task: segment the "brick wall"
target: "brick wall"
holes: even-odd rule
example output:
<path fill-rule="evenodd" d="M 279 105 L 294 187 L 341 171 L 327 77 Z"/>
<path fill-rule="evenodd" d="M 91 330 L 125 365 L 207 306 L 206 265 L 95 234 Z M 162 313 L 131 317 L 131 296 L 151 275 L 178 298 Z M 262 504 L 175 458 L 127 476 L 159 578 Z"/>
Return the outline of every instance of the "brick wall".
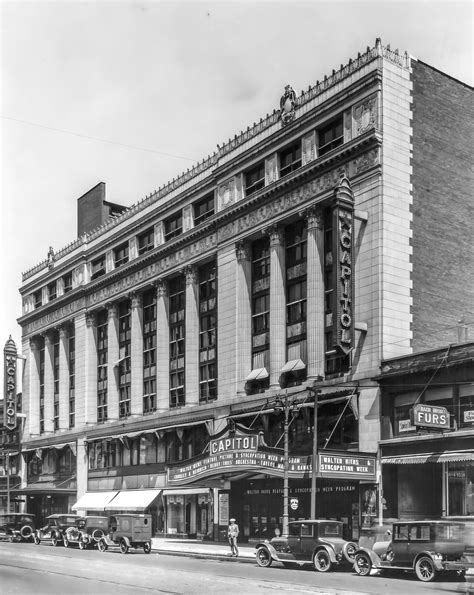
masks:
<path fill-rule="evenodd" d="M 425 64 L 413 60 L 413 117 L 412 121 L 413 135 L 412 181 L 413 187 L 413 350 L 418 351 L 457 341 L 457 322 L 463 315 L 471 322 L 474 318 L 474 253 L 472 221 L 473 217 L 473 119 L 472 89 Z"/>

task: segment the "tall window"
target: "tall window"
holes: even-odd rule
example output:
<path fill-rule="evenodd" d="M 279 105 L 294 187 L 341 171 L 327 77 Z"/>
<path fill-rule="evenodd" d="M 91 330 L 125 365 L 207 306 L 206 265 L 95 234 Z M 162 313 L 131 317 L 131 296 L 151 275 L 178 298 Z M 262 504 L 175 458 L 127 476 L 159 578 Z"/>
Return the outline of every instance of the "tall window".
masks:
<path fill-rule="evenodd" d="M 67 293 L 72 290 L 72 272 L 69 272 L 63 276 L 64 288 L 64 293 Z"/>
<path fill-rule="evenodd" d="M 36 308 L 40 308 L 38 307 L 42 306 L 42 290 L 37 290 L 39 291 L 34 292 L 33 296 L 34 306 Z"/>
<path fill-rule="evenodd" d="M 106 270 L 105 269 L 105 255 L 102 255 L 102 256 L 96 259 L 91 262 L 91 280 L 93 280 L 105 274 Z"/>
<path fill-rule="evenodd" d="M 138 235 L 138 254 L 141 255 L 146 253 L 154 248 L 154 229 L 153 227 Z"/>
<path fill-rule="evenodd" d="M 257 241 L 252 244 L 252 368 L 254 369 L 266 367 L 269 371 L 270 311 L 270 263 L 269 240 L 265 238 Z"/>
<path fill-rule="evenodd" d="M 130 300 L 119 303 L 119 397 L 119 418 L 127 418 L 131 412 L 131 319 L 131 315 Z"/>
<path fill-rule="evenodd" d="M 283 177 L 302 166 L 302 161 L 301 142 L 300 140 L 288 147 L 280 151 L 279 155 L 280 177 Z"/>
<path fill-rule="evenodd" d="M 344 140 L 343 129 L 343 118 L 341 117 L 322 127 L 317 131 L 318 135 L 318 150 L 320 156 L 343 144 Z"/>
<path fill-rule="evenodd" d="M 127 263 L 129 259 L 129 246 L 128 241 L 113 250 L 114 260 L 114 264 L 115 268 Z"/>
<path fill-rule="evenodd" d="M 39 389 L 40 393 L 39 412 L 39 417 L 40 433 L 43 433 L 45 430 L 45 387 L 44 383 L 45 377 L 45 349 L 44 340 L 43 340 L 40 348 L 39 357 Z"/>
<path fill-rule="evenodd" d="M 246 172 L 245 172 L 244 176 L 245 184 L 245 193 L 247 197 L 254 193 L 263 188 L 265 184 L 265 164 L 262 160 L 262 162 Z"/>
<path fill-rule="evenodd" d="M 54 430 L 59 430 L 59 346 L 59 333 L 55 332 L 53 342 L 53 389 L 54 409 L 53 416 Z"/>
<path fill-rule="evenodd" d="M 306 349 L 306 321 L 307 273 L 307 228 L 304 221 L 299 221 L 287 227 L 285 231 L 286 269 L 286 326 L 287 362 L 300 359 L 306 364 L 307 360 Z M 305 370 L 300 370 L 291 374 L 293 383 L 303 380 L 305 376 Z"/>
<path fill-rule="evenodd" d="M 107 402 L 107 386 L 108 382 L 107 373 L 108 330 L 108 318 L 107 311 L 100 311 L 97 317 L 97 418 L 98 422 L 104 422 L 108 419 Z"/>
<path fill-rule="evenodd" d="M 179 213 L 170 218 L 165 221 L 165 241 L 167 241 L 178 235 L 182 234 L 182 225 L 183 227 L 182 218 L 182 212 Z"/>
<path fill-rule="evenodd" d="M 55 281 L 47 285 L 48 291 L 48 295 L 49 301 L 56 299 L 57 295 L 57 285 L 56 281 Z"/>
<path fill-rule="evenodd" d="M 197 225 L 205 220 L 214 214 L 215 207 L 214 206 L 214 194 L 212 193 L 202 199 L 193 204 L 194 214 L 194 224 Z"/>
<path fill-rule="evenodd" d="M 185 280 L 183 275 L 170 280 L 169 289 L 169 306 L 170 328 L 170 407 L 177 407 L 185 404 Z"/>
<path fill-rule="evenodd" d="M 68 341 L 68 362 L 69 384 L 69 428 L 74 428 L 75 424 L 75 333 L 74 326 L 71 326 Z"/>
<path fill-rule="evenodd" d="M 199 268 L 199 317 L 200 333 L 199 356 L 200 380 L 200 402 L 214 401 L 217 397 L 217 286 L 216 263 L 212 262 Z"/>
<path fill-rule="evenodd" d="M 152 289 L 143 294 L 143 414 L 155 412 L 157 405 L 156 400 L 156 328 L 156 290 Z"/>

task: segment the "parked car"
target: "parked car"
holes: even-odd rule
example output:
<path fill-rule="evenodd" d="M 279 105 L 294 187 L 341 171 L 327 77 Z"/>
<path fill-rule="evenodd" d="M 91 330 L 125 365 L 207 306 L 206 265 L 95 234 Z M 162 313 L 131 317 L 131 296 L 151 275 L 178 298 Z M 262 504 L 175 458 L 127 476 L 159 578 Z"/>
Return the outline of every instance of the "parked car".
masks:
<path fill-rule="evenodd" d="M 474 568 L 474 564 L 465 554 L 467 545 L 466 540 L 468 534 L 464 523 L 441 520 L 437 521 L 428 520 L 424 521 L 402 521 L 394 523 L 392 530 L 384 541 L 374 543 L 373 548 L 360 548 L 355 553 L 354 570 L 361 576 L 369 575 L 372 569 L 382 571 L 387 569 L 410 570 L 414 571 L 418 579 L 425 582 L 433 581 L 439 572 L 448 571 L 456 571 L 462 576 L 467 568 Z"/>
<path fill-rule="evenodd" d="M 273 561 L 281 562 L 285 567 L 293 567 L 297 565 L 313 564 L 315 569 L 320 572 L 327 572 L 336 565 L 343 564 L 350 565 L 354 564 L 354 554 L 358 546 L 352 542 L 344 540 L 342 536 L 343 522 L 328 520 L 304 520 L 289 522 L 289 537 L 280 536 L 260 542 L 256 546 L 256 559 L 258 566 L 269 567 Z"/>
<path fill-rule="evenodd" d="M 66 531 L 63 538 L 64 544 L 66 548 L 73 544 L 77 544 L 80 549 L 86 549 L 90 546 L 95 546 L 106 533 L 108 525 L 108 517 L 104 516 L 86 516 L 84 517 L 78 517 L 75 521 L 74 525 L 70 526 Z"/>
<path fill-rule="evenodd" d="M 46 518 L 47 522 L 45 526 L 35 531 L 34 536 L 34 542 L 38 545 L 43 541 L 51 541 L 52 546 L 57 546 L 58 544 L 63 542 L 65 533 L 68 528 L 75 523 L 77 518 L 75 515 L 67 514 L 54 514 Z"/>
<path fill-rule="evenodd" d="M 137 549 L 142 548 L 146 554 L 151 553 L 152 520 L 151 515 L 145 514 L 119 514 L 109 517 L 108 530 L 106 534 L 98 541 L 98 548 L 101 552 L 105 552 L 109 548 L 115 546 L 119 547 L 121 552 L 125 554 L 132 548 Z"/>
<path fill-rule="evenodd" d="M 35 530 L 35 515 L 24 513 L 5 513 L 0 515 L 0 539 L 8 539 L 10 542 L 31 541 L 33 538 Z"/>

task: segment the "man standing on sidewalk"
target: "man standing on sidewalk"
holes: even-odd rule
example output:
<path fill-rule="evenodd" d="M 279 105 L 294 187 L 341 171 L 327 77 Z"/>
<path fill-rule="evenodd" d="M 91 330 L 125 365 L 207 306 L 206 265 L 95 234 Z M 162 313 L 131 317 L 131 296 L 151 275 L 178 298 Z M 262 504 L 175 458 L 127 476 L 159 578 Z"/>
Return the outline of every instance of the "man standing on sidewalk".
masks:
<path fill-rule="evenodd" d="M 240 554 L 237 546 L 237 540 L 239 533 L 239 528 L 234 518 L 231 518 L 228 530 L 228 536 L 229 542 L 231 549 L 231 556 L 236 557 Z"/>

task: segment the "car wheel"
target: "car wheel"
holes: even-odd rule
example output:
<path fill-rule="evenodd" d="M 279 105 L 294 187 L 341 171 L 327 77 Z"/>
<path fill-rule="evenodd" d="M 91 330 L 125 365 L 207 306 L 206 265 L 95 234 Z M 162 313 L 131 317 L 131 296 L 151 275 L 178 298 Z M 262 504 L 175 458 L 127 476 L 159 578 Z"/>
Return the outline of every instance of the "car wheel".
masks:
<path fill-rule="evenodd" d="M 368 554 L 364 553 L 360 553 L 355 556 L 354 569 L 357 574 L 361 576 L 368 576 L 372 568 L 372 562 Z"/>
<path fill-rule="evenodd" d="M 64 535 L 63 540 L 63 544 L 65 548 L 68 548 L 69 546 L 69 541 L 66 535 Z"/>
<path fill-rule="evenodd" d="M 152 546 L 151 547 L 151 542 L 147 542 L 143 545 L 143 549 L 146 554 L 149 554 L 151 552 Z"/>
<path fill-rule="evenodd" d="M 332 563 L 329 554 L 326 550 L 320 550 L 315 553 L 313 561 L 315 569 L 319 572 L 327 572 L 332 568 Z"/>
<path fill-rule="evenodd" d="M 84 542 L 81 536 L 78 543 L 79 547 L 79 549 L 83 550 L 87 549 L 87 545 L 85 541 Z"/>
<path fill-rule="evenodd" d="M 37 534 L 35 534 L 34 537 L 34 543 L 37 545 L 39 545 L 41 541 L 41 540 Z"/>
<path fill-rule="evenodd" d="M 107 549 L 107 545 L 104 539 L 101 539 L 98 543 L 97 545 L 100 552 L 105 552 Z"/>
<path fill-rule="evenodd" d="M 95 529 L 92 534 L 94 541 L 99 542 L 104 536 L 104 532 L 100 529 Z"/>
<path fill-rule="evenodd" d="M 12 543 L 15 541 L 15 536 L 13 534 L 9 534 L 8 536 L 8 540 L 11 544 Z"/>
<path fill-rule="evenodd" d="M 33 528 L 29 525 L 24 525 L 20 530 L 20 534 L 22 538 L 26 540 L 31 538 L 32 537 L 34 533 Z"/>
<path fill-rule="evenodd" d="M 415 571 L 417 578 L 421 581 L 426 582 L 430 582 L 434 580 L 436 576 L 436 570 L 433 562 L 431 558 L 427 556 L 421 556 L 416 562 L 415 567 Z"/>
<path fill-rule="evenodd" d="M 347 542 L 343 545 L 342 552 L 343 556 L 346 561 L 350 564 L 352 565 L 354 563 L 355 559 L 355 553 L 357 550 L 357 546 L 355 543 L 351 542 Z"/>
<path fill-rule="evenodd" d="M 54 547 L 56 547 L 58 544 L 58 538 L 56 534 L 54 532 L 51 537 L 51 542 Z"/>
<path fill-rule="evenodd" d="M 121 539 L 120 544 L 120 549 L 121 553 L 126 554 L 128 553 L 129 547 L 125 539 Z"/>
<path fill-rule="evenodd" d="M 272 562 L 272 557 L 267 547 L 262 546 L 257 549 L 256 554 L 256 558 L 257 564 L 261 567 L 267 567 L 271 566 Z"/>

